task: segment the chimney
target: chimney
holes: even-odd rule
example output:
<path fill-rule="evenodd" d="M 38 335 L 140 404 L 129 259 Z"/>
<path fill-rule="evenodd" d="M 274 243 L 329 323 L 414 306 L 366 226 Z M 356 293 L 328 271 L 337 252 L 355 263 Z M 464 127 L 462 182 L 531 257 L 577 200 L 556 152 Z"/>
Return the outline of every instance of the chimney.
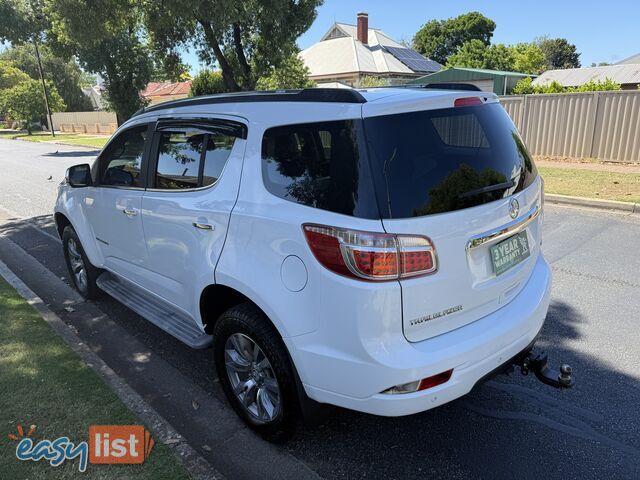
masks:
<path fill-rule="evenodd" d="M 368 13 L 364 12 L 358 12 L 357 15 L 357 38 L 362 44 L 368 45 Z"/>

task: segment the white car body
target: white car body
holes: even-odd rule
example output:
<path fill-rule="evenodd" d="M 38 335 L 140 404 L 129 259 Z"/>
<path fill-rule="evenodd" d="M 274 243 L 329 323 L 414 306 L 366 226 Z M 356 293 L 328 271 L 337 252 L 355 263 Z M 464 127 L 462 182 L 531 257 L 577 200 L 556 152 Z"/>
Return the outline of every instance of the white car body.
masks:
<path fill-rule="evenodd" d="M 540 250 L 543 197 L 540 177 L 519 193 L 485 204 L 446 213 L 398 219 L 369 219 L 335 213 L 285 200 L 270 193 L 263 182 L 261 148 L 264 132 L 271 127 L 291 124 L 356 119 L 453 107 L 455 99 L 482 96 L 485 104 L 499 101 L 493 94 L 470 91 L 424 91 L 384 88 L 360 92 L 367 103 L 299 102 L 180 103 L 134 116 L 118 130 L 171 118 L 190 119 L 214 118 L 232 120 L 246 126 L 246 139 L 237 138 L 221 177 L 213 186 L 182 191 L 161 191 L 151 188 L 61 187 L 55 209 L 57 220 L 64 216 L 76 231 L 91 263 L 140 287 L 151 296 L 170 305 L 190 318 L 196 328 L 205 331 L 200 305 L 203 292 L 209 285 L 223 285 L 246 296 L 266 314 L 282 337 L 307 396 L 317 401 L 383 416 L 407 415 L 430 409 L 468 393 L 478 381 L 532 344 L 545 321 L 550 297 L 551 271 Z M 375 282 L 341 276 L 325 268 L 313 255 L 303 231 L 303 224 L 319 224 L 359 231 L 427 235 L 436 247 L 438 269 L 434 274 L 391 281 Z M 527 233 L 530 257 L 499 276 L 492 271 L 489 249 L 495 240 L 468 249 L 469 239 L 503 230 L 510 224 Z M 396 394 L 381 392 L 452 369 L 453 373 L 447 382 L 419 392 Z M 509 214 L 513 199 L 517 200 L 520 212 L 515 219 Z M 194 223 L 210 225 L 209 231 L 193 227 Z"/>

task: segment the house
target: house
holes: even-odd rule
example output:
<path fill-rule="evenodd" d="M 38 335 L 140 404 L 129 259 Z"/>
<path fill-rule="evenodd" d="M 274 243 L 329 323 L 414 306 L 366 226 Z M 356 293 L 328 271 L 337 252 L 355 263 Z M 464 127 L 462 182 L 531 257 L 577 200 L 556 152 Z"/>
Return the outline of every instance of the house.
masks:
<path fill-rule="evenodd" d="M 310 78 L 318 83 L 340 82 L 352 86 L 358 86 L 362 77 L 371 76 L 383 78 L 389 84 L 402 84 L 409 80 L 440 70 L 442 66 L 438 63 L 425 57 L 396 41 L 379 29 L 368 28 L 368 13 L 357 13 L 357 25 L 334 23 L 320 41 L 301 52 L 300 56 L 310 71 Z"/>
<path fill-rule="evenodd" d="M 171 100 L 186 98 L 190 92 L 191 86 L 191 81 L 185 81 L 183 82 L 150 82 L 144 90 L 139 94 L 145 99 L 149 100 L 149 104 L 155 104 Z"/>
<path fill-rule="evenodd" d="M 105 110 L 105 103 L 103 97 L 103 88 L 99 85 L 94 85 L 96 86 L 82 88 L 83 94 L 88 97 L 94 110 L 96 111 Z"/>
<path fill-rule="evenodd" d="M 435 84 L 458 83 L 470 84 L 476 86 L 482 91 L 493 92 L 499 95 L 504 95 L 509 94 L 517 82 L 524 78 L 536 76 L 515 72 L 467 68 L 453 67 L 407 82 L 416 85 Z"/>
<path fill-rule="evenodd" d="M 570 69 L 550 70 L 543 73 L 533 81 L 533 85 L 546 85 L 555 81 L 565 87 L 577 87 L 591 81 L 603 81 L 608 78 L 616 83 L 620 84 L 623 90 L 636 90 L 640 84 L 640 63 L 622 63 L 614 65 Z"/>

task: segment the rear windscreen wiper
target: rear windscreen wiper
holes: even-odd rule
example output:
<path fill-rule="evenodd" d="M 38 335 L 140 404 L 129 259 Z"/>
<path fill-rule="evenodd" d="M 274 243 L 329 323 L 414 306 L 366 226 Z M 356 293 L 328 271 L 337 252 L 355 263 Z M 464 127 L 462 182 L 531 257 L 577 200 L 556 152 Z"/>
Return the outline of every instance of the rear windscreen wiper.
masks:
<path fill-rule="evenodd" d="M 481 194 L 487 193 L 499 190 L 505 190 L 511 188 L 516 185 L 514 180 L 509 180 L 511 181 L 496 184 L 468 191 L 458 195 L 458 198 L 464 198 Z"/>

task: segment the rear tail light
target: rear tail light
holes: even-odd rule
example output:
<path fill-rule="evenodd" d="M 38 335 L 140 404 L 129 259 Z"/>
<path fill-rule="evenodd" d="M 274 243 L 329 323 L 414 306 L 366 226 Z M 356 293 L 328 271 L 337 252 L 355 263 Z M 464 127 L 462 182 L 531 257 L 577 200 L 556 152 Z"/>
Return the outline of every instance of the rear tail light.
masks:
<path fill-rule="evenodd" d="M 453 368 L 444 372 L 422 379 L 392 387 L 381 392 L 384 394 L 399 394 L 412 393 L 428 389 L 445 383 L 449 381 L 453 372 Z"/>
<path fill-rule="evenodd" d="M 341 275 L 366 280 L 384 281 L 430 274 L 437 270 L 435 249 L 430 239 L 424 236 L 402 235 L 358 231 L 320 225 L 304 224 L 303 228 L 307 241 L 316 259 L 324 266 L 330 270 Z"/>
<path fill-rule="evenodd" d="M 454 107 L 459 107 L 479 105 L 483 104 L 482 98 L 478 97 L 462 97 L 460 98 L 455 99 L 454 103 Z"/>

